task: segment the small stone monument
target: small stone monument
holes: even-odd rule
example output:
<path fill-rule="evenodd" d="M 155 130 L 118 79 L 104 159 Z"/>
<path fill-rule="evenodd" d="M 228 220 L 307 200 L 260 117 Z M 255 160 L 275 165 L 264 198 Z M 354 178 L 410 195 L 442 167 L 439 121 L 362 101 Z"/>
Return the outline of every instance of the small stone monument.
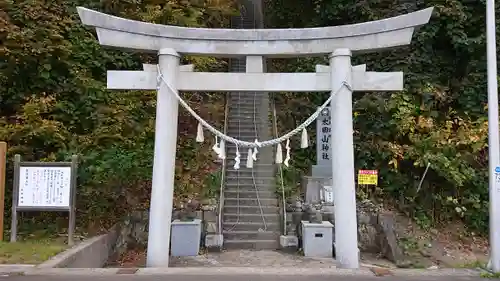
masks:
<path fill-rule="evenodd" d="M 312 165 L 311 177 L 303 177 L 303 189 L 305 196 L 305 202 L 310 203 L 325 201 L 325 194 L 331 194 L 332 182 L 332 149 L 331 144 L 332 140 L 330 108 L 325 108 L 317 119 L 316 122 L 316 165 Z M 326 186 L 330 186 L 329 191 L 325 193 Z M 329 205 L 333 206 L 333 202 Z"/>

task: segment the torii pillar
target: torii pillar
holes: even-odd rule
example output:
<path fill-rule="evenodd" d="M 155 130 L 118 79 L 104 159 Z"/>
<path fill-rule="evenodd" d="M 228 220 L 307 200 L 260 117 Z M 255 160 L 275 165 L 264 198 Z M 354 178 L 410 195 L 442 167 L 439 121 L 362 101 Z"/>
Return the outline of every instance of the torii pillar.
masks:
<path fill-rule="evenodd" d="M 352 85 L 353 77 L 353 72 L 351 62 L 351 51 L 348 49 L 337 49 L 329 56 L 330 64 L 330 78 L 332 82 L 332 96 L 337 91 L 331 102 L 332 156 L 332 178 L 334 197 L 334 211 L 335 225 L 343 228 L 335 228 L 335 248 L 337 260 L 342 268 L 359 268 L 359 260 L 356 200 L 354 158 L 353 128 L 352 115 L 352 90 L 342 84 Z"/>
<path fill-rule="evenodd" d="M 169 261 L 170 239 L 174 189 L 175 169 L 178 129 L 178 102 L 165 83 L 160 83 L 157 96 L 155 128 L 154 159 L 152 185 L 150 203 L 147 255 L 147 267 L 153 267 L 168 266 Z M 175 51 L 171 49 L 161 49 L 158 53 L 159 60 L 158 64 L 161 72 L 168 80 L 170 85 L 175 89 L 177 80 L 176 78 L 179 71 L 180 55 Z"/>

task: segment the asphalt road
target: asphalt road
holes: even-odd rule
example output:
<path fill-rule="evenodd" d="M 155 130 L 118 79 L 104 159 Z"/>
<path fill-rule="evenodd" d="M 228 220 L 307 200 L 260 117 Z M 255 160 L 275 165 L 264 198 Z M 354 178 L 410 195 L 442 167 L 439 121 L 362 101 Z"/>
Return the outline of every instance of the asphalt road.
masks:
<path fill-rule="evenodd" d="M 95 276 L 73 276 L 75 275 L 59 276 L 50 275 L 48 276 L 10 276 L 0 277 L 0 281 L 67 281 L 156 281 L 244 281 L 371 281 L 375 280 L 394 281 L 480 281 L 486 280 L 480 277 L 471 277 L 441 276 L 437 277 L 431 276 L 424 276 L 420 277 L 416 276 L 407 277 L 397 276 L 387 276 L 383 277 L 367 276 L 342 276 L 320 275 L 316 276 L 306 275 L 302 276 L 298 275 L 290 276 L 268 275 L 178 275 L 160 275 L 156 276 L 146 275 L 121 275 Z"/>

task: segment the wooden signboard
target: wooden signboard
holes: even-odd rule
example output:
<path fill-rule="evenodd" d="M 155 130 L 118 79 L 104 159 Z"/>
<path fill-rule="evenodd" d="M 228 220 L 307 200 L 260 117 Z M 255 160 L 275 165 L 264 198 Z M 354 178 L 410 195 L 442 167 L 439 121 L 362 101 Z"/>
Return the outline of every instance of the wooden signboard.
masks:
<path fill-rule="evenodd" d="M 74 154 L 71 162 L 21 162 L 21 155 L 15 155 L 14 168 L 14 177 L 11 230 L 11 242 L 15 242 L 17 238 L 17 232 L 18 212 L 29 211 L 65 211 L 69 212 L 68 245 L 74 245 L 75 211 L 76 185 L 78 164 L 78 157 Z"/>

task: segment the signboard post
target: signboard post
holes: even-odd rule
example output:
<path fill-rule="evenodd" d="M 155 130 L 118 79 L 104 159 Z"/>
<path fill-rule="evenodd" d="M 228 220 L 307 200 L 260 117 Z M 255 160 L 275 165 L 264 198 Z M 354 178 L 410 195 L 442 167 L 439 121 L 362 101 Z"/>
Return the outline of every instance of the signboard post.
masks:
<path fill-rule="evenodd" d="M 74 245 L 75 211 L 76 186 L 78 163 L 78 156 L 72 155 L 72 162 L 21 162 L 21 155 L 15 155 L 12 211 L 11 234 L 10 241 L 14 243 L 17 239 L 17 232 L 18 212 L 29 211 L 69 211 L 68 242 L 69 246 Z"/>
<path fill-rule="evenodd" d="M 7 142 L 0 142 L 0 241 L 3 241 L 4 227 L 4 218 L 5 198 L 5 184 L 6 164 Z"/>
<path fill-rule="evenodd" d="M 364 186 L 368 189 L 369 187 L 373 187 L 372 192 L 374 192 L 374 189 L 377 187 L 378 183 L 378 171 L 376 170 L 359 170 L 358 175 L 358 185 L 360 186 Z M 370 196 L 374 194 L 366 194 Z M 367 193 L 371 193 L 368 191 L 367 189 Z"/>

